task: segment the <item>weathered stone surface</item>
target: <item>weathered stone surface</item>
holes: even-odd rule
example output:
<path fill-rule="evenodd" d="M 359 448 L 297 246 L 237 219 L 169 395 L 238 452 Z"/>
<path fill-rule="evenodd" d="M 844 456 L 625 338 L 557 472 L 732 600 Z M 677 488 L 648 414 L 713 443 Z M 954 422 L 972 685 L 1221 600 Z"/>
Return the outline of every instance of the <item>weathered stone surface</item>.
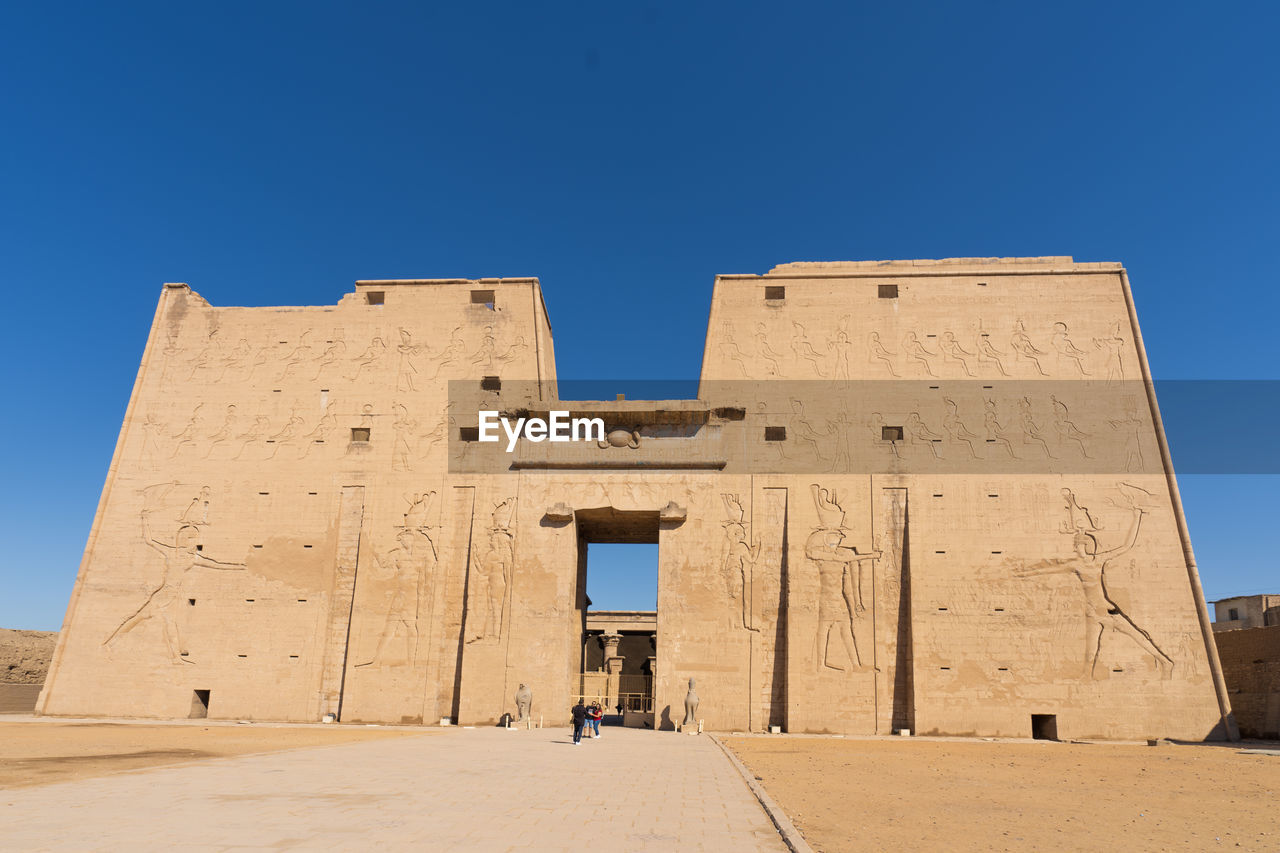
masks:
<path fill-rule="evenodd" d="M 0 629 L 0 684 L 41 684 L 45 679 L 58 636 L 57 632 L 49 632 L 9 629 Z"/>
<path fill-rule="evenodd" d="M 1122 268 L 1041 258 L 781 265 L 766 275 L 717 278 L 697 400 L 559 402 L 549 322 L 536 279 L 361 282 L 334 307 L 214 308 L 182 284 L 164 288 L 41 706 L 45 714 L 102 714 L 314 720 L 331 711 L 346 721 L 491 723 L 512 712 L 518 684 L 525 683 L 551 718 L 578 688 L 586 620 L 585 551 L 590 542 L 658 542 L 660 555 L 653 713 L 660 729 L 679 723 L 691 678 L 704 696 L 697 713 L 709 729 L 1031 735 L 1033 715 L 1054 720 L 1058 737 L 1218 737 L 1228 731 L 1207 619 L 1155 413 Z M 559 409 L 604 422 L 598 441 L 477 443 L 480 408 L 538 417 Z"/>

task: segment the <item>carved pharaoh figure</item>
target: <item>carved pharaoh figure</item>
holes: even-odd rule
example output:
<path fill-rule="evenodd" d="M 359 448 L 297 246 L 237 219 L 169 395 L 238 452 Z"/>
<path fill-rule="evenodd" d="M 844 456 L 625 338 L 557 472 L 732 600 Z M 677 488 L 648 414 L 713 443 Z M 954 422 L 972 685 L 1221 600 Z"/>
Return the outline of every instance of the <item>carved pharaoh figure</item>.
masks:
<path fill-rule="evenodd" d="M 1096 679 L 1103 638 L 1109 632 L 1128 637 L 1154 659 L 1163 678 L 1171 678 L 1174 661 L 1155 642 L 1151 635 L 1133 620 L 1112 597 L 1106 573 L 1119 558 L 1133 550 L 1137 542 L 1145 510 L 1138 503 L 1148 492 L 1121 482 L 1118 489 L 1130 504 L 1131 522 L 1123 543 L 1108 549 L 1101 549 L 1095 533 L 1100 529 L 1088 509 L 1080 506 L 1070 488 L 1062 490 L 1067 517 L 1061 530 L 1072 537 L 1073 557 L 1053 558 L 1026 565 L 1014 566 L 1015 577 L 1029 578 L 1061 573 L 1075 576 L 1083 595 L 1086 642 L 1084 661 L 1085 672 Z"/>
<path fill-rule="evenodd" d="M 824 667 L 840 671 L 861 672 L 870 668 L 863 660 L 858 647 L 854 623 L 865 608 L 862 598 L 862 564 L 880 557 L 880 551 L 860 555 L 856 547 L 843 544 L 847 534 L 844 524 L 845 514 L 833 492 L 812 483 L 811 491 L 821 524 L 807 538 L 804 549 L 806 558 L 817 568 L 819 585 L 818 602 L 818 623 L 813 652 L 816 667 L 821 671 Z M 849 663 L 848 668 L 833 656 L 831 651 L 832 633 L 836 636 L 843 647 Z"/>

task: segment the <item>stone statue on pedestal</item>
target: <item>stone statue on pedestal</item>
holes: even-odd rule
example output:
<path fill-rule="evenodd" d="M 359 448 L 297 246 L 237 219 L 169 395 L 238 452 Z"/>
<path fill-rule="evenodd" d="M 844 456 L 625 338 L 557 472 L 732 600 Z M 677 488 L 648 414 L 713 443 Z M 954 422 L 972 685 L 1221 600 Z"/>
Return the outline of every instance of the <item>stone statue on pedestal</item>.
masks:
<path fill-rule="evenodd" d="M 696 716 L 699 704 L 699 699 L 695 690 L 695 679 L 690 678 L 688 691 L 685 701 L 685 718 L 681 727 L 697 726 L 697 718 Z"/>
<path fill-rule="evenodd" d="M 523 721 L 529 718 L 532 695 L 530 690 L 525 684 L 521 683 L 515 695 L 515 701 L 517 708 L 517 721 Z"/>

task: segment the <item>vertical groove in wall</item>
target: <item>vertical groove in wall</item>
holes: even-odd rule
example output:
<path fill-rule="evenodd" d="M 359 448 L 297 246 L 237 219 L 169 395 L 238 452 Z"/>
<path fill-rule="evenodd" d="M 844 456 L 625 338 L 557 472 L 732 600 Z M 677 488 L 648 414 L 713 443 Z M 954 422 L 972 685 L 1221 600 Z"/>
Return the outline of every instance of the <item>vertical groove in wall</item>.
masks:
<path fill-rule="evenodd" d="M 364 505 L 364 486 L 347 486 L 342 489 L 340 508 L 336 566 L 325 632 L 321 679 L 319 717 L 332 713 L 341 719 L 342 692 L 344 687 L 351 616 L 354 602 Z"/>

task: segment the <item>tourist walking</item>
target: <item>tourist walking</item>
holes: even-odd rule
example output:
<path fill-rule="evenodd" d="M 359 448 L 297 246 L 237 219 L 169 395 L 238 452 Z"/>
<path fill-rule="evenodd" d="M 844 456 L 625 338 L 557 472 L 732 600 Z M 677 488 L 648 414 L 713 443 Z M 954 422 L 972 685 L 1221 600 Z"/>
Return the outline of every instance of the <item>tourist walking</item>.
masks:
<path fill-rule="evenodd" d="M 586 721 L 588 712 L 580 699 L 571 710 L 572 723 L 573 729 L 573 741 L 574 745 L 580 745 L 582 737 L 584 725 Z"/>
<path fill-rule="evenodd" d="M 598 702 L 593 702 L 588 709 L 587 723 L 592 729 L 594 738 L 600 738 L 599 728 L 603 715 L 603 710 L 601 706 Z"/>

